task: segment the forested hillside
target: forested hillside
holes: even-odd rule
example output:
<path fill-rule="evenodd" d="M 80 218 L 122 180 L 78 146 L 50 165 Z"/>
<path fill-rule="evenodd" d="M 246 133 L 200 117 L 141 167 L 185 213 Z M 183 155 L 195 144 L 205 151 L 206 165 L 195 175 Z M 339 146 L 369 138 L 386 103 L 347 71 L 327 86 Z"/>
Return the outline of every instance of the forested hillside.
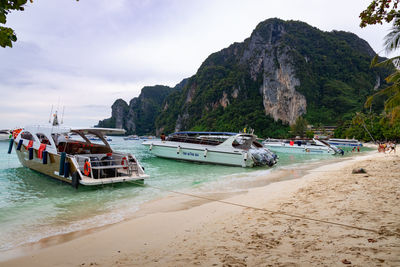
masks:
<path fill-rule="evenodd" d="M 210 55 L 199 68 L 196 74 L 179 84 L 175 90 L 157 86 L 153 89 L 162 91 L 159 101 L 153 101 L 151 105 L 143 106 L 142 94 L 137 100 L 133 99 L 125 113 L 122 126 L 133 134 L 171 132 L 178 130 L 204 130 L 237 131 L 246 127 L 254 128 L 257 134 L 265 137 L 282 136 L 287 134 L 289 127 L 299 116 L 303 116 L 312 124 L 334 124 L 352 117 L 356 111 L 361 111 L 366 98 L 383 85 L 384 78 L 389 73 L 386 69 L 369 67 L 371 60 L 375 54 L 367 42 L 361 39 L 354 34 L 340 31 L 324 32 L 303 22 L 268 19 L 258 25 L 249 38 Z M 111 118 L 99 125 L 113 125 L 103 123 L 117 121 L 117 117 L 113 114 Z M 372 109 L 380 110 L 383 106 L 377 102 Z M 127 105 L 118 105 L 121 110 L 125 110 Z M 114 126 L 121 127 L 120 122 Z"/>

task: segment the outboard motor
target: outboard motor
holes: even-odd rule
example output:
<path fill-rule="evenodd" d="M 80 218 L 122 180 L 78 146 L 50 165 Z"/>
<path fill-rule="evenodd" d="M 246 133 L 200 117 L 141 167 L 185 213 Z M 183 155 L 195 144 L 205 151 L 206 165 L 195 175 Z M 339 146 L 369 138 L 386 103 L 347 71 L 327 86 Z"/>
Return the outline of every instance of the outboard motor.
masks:
<path fill-rule="evenodd" d="M 249 153 L 252 155 L 255 165 L 259 166 L 263 166 L 267 165 L 271 167 L 272 166 L 277 163 L 276 162 L 277 156 L 268 150 L 264 148 L 253 148 L 249 150 Z"/>
<path fill-rule="evenodd" d="M 106 156 L 101 158 L 101 165 L 104 166 L 110 166 L 115 165 L 115 161 L 114 163 L 112 155 L 113 154 L 109 153 L 108 152 Z M 116 172 L 115 168 L 110 168 L 108 169 L 104 169 L 103 171 L 104 175 L 108 178 L 110 177 L 114 177 L 116 176 Z"/>
<path fill-rule="evenodd" d="M 100 161 L 98 157 L 90 157 L 91 164 L 93 167 L 97 167 L 101 166 Z M 93 178 L 96 179 L 101 178 L 101 170 L 95 169 L 92 168 Z M 98 175 L 100 174 L 100 176 Z M 99 172 L 100 170 L 100 173 Z"/>

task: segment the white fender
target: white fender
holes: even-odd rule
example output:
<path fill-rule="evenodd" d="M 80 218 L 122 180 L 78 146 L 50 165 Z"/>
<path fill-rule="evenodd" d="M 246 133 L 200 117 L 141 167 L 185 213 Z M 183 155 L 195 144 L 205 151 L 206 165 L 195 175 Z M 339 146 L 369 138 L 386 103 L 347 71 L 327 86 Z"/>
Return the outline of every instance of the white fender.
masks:
<path fill-rule="evenodd" d="M 204 157 L 207 157 L 207 154 L 208 150 L 209 149 L 205 148 L 204 153 Z"/>
<path fill-rule="evenodd" d="M 180 152 L 181 147 L 179 145 L 177 148 L 177 154 L 181 153 Z"/>
<path fill-rule="evenodd" d="M 152 150 L 153 144 L 152 142 L 149 148 L 150 152 Z"/>
<path fill-rule="evenodd" d="M 243 155 L 244 162 L 245 161 L 247 161 L 248 157 L 248 152 L 245 152 Z"/>

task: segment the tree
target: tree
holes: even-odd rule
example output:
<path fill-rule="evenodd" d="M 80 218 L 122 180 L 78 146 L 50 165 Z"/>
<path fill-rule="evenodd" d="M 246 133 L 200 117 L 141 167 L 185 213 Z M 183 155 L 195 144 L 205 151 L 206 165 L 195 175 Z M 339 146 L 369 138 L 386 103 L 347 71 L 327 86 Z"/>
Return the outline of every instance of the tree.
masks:
<path fill-rule="evenodd" d="M 381 62 L 378 62 L 378 55 L 376 55 L 371 63 L 371 67 L 390 66 L 395 66 L 396 70 L 392 74 L 385 78 L 386 82 L 391 85 L 379 91 L 373 95 L 369 97 L 365 103 L 365 107 L 370 107 L 374 98 L 383 95 L 387 97 L 384 106 L 385 111 L 391 116 L 391 123 L 392 122 L 400 117 L 400 69 L 399 71 L 400 63 L 400 56 L 396 56 L 392 58 L 387 59 Z M 400 24 L 395 22 L 400 21 L 400 18 L 395 18 L 394 25 L 389 33 L 385 37 L 385 48 L 387 52 L 391 52 L 398 49 L 400 46 Z"/>
<path fill-rule="evenodd" d="M 5 25 L 7 21 L 7 15 L 13 11 L 24 11 L 25 6 L 27 2 L 27 0 L 0 0 L 0 25 L 3 24 Z M 17 37 L 16 34 L 13 29 L 8 27 L 0 26 L 0 46 L 4 48 L 8 46 L 8 47 L 12 47 L 12 43 L 17 41 Z M 32 2 L 33 4 L 33 0 L 29 0 L 31 4 Z M 75 0 L 78 1 L 80 0 Z"/>
<path fill-rule="evenodd" d="M 366 10 L 362 11 L 359 16 L 361 19 L 360 27 L 366 27 L 367 25 L 380 24 L 384 21 L 390 23 L 394 19 L 399 17 L 400 15 L 397 9 L 399 4 L 400 0 L 373 0 Z M 394 25 L 400 26 L 400 21 L 395 20 Z"/>
<path fill-rule="evenodd" d="M 397 8 L 400 0 L 394 0 L 393 2 L 390 0 L 374 0 L 368 7 L 367 9 L 360 14 L 362 21 L 360 26 L 364 27 L 368 24 L 382 23 L 382 19 L 390 23 L 393 19 L 393 26 L 390 32 L 385 37 L 385 48 L 387 52 L 391 52 L 400 48 L 400 14 Z M 391 85 L 366 98 L 365 107 L 370 107 L 374 98 L 380 96 L 386 96 L 387 98 L 384 104 L 384 109 L 391 117 L 391 123 L 400 118 L 400 56 L 396 56 L 378 63 L 378 55 L 376 55 L 371 63 L 371 67 L 390 66 L 395 66 L 396 70 L 384 80 Z"/>
<path fill-rule="evenodd" d="M 24 7 L 27 2 L 27 0 L 0 0 L 0 24 L 6 24 L 7 20 L 6 16 L 11 12 L 14 11 L 23 11 Z M 15 42 L 17 39 L 16 35 L 13 29 L 6 27 L 0 26 L 0 45 L 1 47 L 5 47 L 7 46 L 12 47 L 12 42 Z M 31 3 L 34 0 L 30 0 Z"/>
<path fill-rule="evenodd" d="M 300 136 L 302 139 L 305 135 L 307 130 L 308 123 L 307 120 L 302 117 L 298 117 L 296 120 L 296 121 L 291 127 L 292 134 L 295 136 Z"/>

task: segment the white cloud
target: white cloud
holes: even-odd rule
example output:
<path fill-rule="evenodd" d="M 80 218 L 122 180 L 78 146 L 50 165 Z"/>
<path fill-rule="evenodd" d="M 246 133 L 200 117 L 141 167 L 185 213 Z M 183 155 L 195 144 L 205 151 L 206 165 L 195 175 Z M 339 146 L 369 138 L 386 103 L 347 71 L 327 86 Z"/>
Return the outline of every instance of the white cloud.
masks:
<path fill-rule="evenodd" d="M 240 42 L 247 38 L 258 23 L 266 19 L 274 17 L 304 21 L 311 25 L 326 31 L 337 30 L 351 31 L 368 41 L 376 52 L 382 50 L 382 40 L 388 29 L 389 25 L 369 26 L 364 29 L 359 28 L 359 14 L 369 3 L 363 0 L 351 1 L 344 0 L 332 1 L 325 0 L 279 1 L 255 0 L 244 1 L 240 0 L 149 0 L 143 1 L 121 0 L 89 0 L 77 2 L 73 0 L 41 0 L 27 5 L 25 11 L 12 13 L 8 17 L 8 25 L 16 30 L 19 39 L 12 49 L 0 49 L 0 128 L 10 127 L 36 121 L 43 122 L 47 120 L 51 105 L 61 103 L 67 107 L 65 117 L 69 124 L 80 126 L 94 125 L 99 120 L 110 116 L 112 103 L 119 97 L 128 101 L 139 94 L 142 87 L 146 85 L 163 84 L 173 86 L 184 78 L 193 75 L 207 56 L 228 46 L 234 42 Z"/>

